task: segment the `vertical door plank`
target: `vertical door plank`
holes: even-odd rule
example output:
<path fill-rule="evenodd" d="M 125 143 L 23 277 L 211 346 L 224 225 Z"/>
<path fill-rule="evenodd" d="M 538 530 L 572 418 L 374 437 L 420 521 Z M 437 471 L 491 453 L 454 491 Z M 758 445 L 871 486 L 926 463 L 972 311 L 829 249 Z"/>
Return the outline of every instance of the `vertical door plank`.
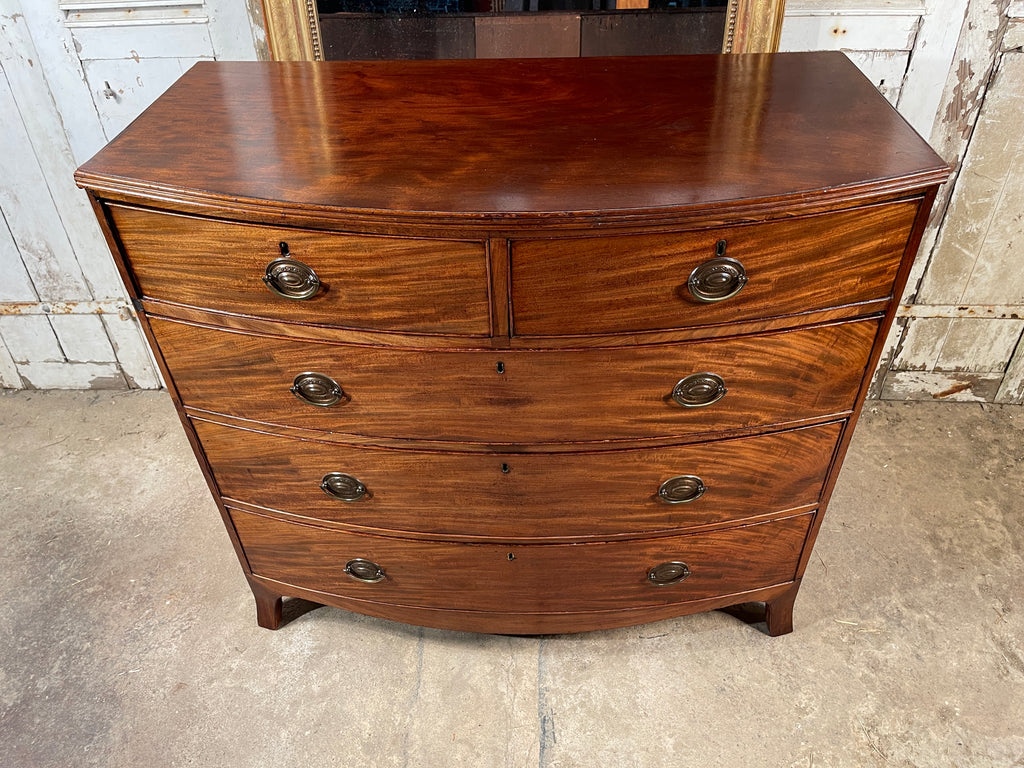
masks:
<path fill-rule="evenodd" d="M 164 386 L 152 355 L 136 320 L 127 311 L 122 315 L 103 315 L 102 320 L 117 357 L 129 386 L 133 388 L 150 389 L 157 389 Z"/>
<path fill-rule="evenodd" d="M 38 297 L 23 263 L 17 246 L 7 224 L 5 217 L 0 210 L 0 276 L 0 302 L 8 301 L 13 302 L 34 302 Z"/>
<path fill-rule="evenodd" d="M 82 314 L 80 315 L 51 315 L 49 319 L 66 358 L 74 362 L 115 362 L 116 358 L 111 344 L 107 337 L 105 328 L 99 316 Z"/>
<path fill-rule="evenodd" d="M 1 335 L 0 337 L 0 388 L 15 389 L 21 389 L 24 385 L 13 359 L 10 354 Z"/>
<path fill-rule="evenodd" d="M 21 105 L 15 101 L 6 73 L 8 66 L 4 59 L 4 72 L 0 79 L 0 113 L 8 117 L 0 122 L 1 143 L 5 149 L 0 155 L 0 177 L 6 181 L 0 187 L 0 206 L 40 300 L 88 300 L 93 298 L 63 226 L 25 125 L 21 119 Z"/>

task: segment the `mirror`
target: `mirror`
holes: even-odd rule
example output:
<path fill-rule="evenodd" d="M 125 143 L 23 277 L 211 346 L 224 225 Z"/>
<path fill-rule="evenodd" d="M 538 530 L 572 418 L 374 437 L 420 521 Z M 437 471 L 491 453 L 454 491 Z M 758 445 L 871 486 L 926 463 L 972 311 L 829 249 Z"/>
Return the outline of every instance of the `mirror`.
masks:
<path fill-rule="evenodd" d="M 320 0 L 319 7 L 316 0 L 262 0 L 271 55 L 274 60 L 322 60 L 334 58 L 461 58 L 548 55 L 630 55 L 645 40 L 644 53 L 699 52 L 750 53 L 775 51 L 778 47 L 785 0 Z M 398 8 L 398 16 L 380 12 Z M 721 37 L 721 48 L 713 41 Z M 546 28 L 548 35 L 536 34 Z"/>

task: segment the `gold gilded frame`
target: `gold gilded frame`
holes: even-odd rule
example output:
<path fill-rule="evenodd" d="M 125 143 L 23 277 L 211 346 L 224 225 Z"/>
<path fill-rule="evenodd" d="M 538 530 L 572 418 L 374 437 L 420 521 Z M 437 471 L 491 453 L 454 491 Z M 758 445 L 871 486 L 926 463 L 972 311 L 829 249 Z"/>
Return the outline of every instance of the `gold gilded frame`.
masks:
<path fill-rule="evenodd" d="M 266 30 L 272 59 L 281 61 L 296 60 L 323 60 L 323 51 L 315 0 L 262 0 Z M 728 0 L 726 26 L 722 49 L 722 53 L 750 53 L 773 52 L 778 49 L 783 17 L 785 0 Z"/>

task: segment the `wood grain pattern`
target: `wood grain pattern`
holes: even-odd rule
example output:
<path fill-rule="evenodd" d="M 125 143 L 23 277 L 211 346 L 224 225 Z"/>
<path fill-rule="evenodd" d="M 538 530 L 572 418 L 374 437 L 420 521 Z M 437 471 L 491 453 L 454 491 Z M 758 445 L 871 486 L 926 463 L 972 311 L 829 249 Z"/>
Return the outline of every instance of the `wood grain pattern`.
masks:
<path fill-rule="evenodd" d="M 313 208 L 419 221 L 466 219 L 526 223 L 565 218 L 567 213 L 599 212 L 603 221 L 655 212 L 719 209 L 756 200 L 799 203 L 845 198 L 883 189 L 893 194 L 943 180 L 949 169 L 840 52 L 765 55 L 595 58 L 564 60 L 320 62 L 200 62 L 77 174 L 80 184 L 151 196 L 229 205 L 243 200 L 260 209 Z"/>
<path fill-rule="evenodd" d="M 193 424 L 214 471 L 221 494 L 230 499 L 372 532 L 443 535 L 449 538 L 492 537 L 510 540 L 549 538 L 581 540 L 629 535 L 644 535 L 759 516 L 816 503 L 841 430 L 840 422 L 763 436 L 680 447 L 570 454 L 442 453 L 413 450 L 386 450 L 291 439 L 193 419 Z M 693 502 L 671 505 L 657 499 L 657 489 L 666 479 L 685 474 L 700 476 L 708 490 Z M 318 486 L 327 472 L 342 472 L 358 478 L 370 491 L 361 501 L 344 502 L 330 497 Z"/>
<path fill-rule="evenodd" d="M 485 336 L 490 332 L 487 254 L 483 241 L 373 237 L 287 228 L 244 225 L 110 205 L 109 210 L 142 296 L 199 307 L 278 320 L 365 329 Z M 311 299 L 295 300 L 276 296 L 262 282 L 268 263 L 281 256 L 281 242 L 287 242 L 290 255 L 313 269 L 323 285 Z"/>
<path fill-rule="evenodd" d="M 936 190 L 949 170 L 840 53 L 511 61 L 199 64 L 75 176 L 89 190 L 183 422 L 254 593 L 260 626 L 279 626 L 282 595 L 304 597 L 376 616 L 461 630 L 529 633 L 609 628 L 763 599 L 770 634 L 791 632 L 793 602 L 858 413 Z M 694 306 L 679 289 L 720 239 L 747 270 L 751 281 L 734 300 Z M 317 271 L 327 289 L 308 303 L 275 299 L 259 280 L 281 241 Z M 712 406 L 687 410 L 670 400 L 673 385 L 691 373 L 721 374 L 729 392 Z M 342 403 L 325 409 L 302 403 L 288 391 L 296 375 L 309 370 L 334 377 L 346 391 Z M 709 491 L 691 504 L 670 507 L 653 500 L 657 485 L 676 474 L 698 474 Z M 371 488 L 368 499 L 348 504 L 324 496 L 318 481 L 332 470 L 355 475 Z M 651 565 L 685 560 L 693 574 L 679 585 L 654 588 L 645 578 Z M 388 575 L 379 585 L 354 582 L 342 569 L 355 556 L 379 561 Z"/>
<path fill-rule="evenodd" d="M 376 617 L 423 626 L 466 632 L 494 633 L 508 635 L 530 635 L 583 632 L 624 627 L 707 611 L 752 601 L 787 601 L 789 592 L 799 583 L 790 582 L 752 590 L 724 594 L 709 598 L 653 607 L 639 607 L 597 611 L 570 611 L 558 613 L 520 613 L 496 610 L 487 611 L 463 610 L 456 608 L 438 609 L 377 603 L 311 589 L 305 589 L 258 576 L 250 578 L 250 584 L 255 584 L 273 594 L 291 596 Z M 269 612 L 274 604 L 268 600 L 263 610 Z"/>
<path fill-rule="evenodd" d="M 572 349 L 581 348 L 646 345 L 747 335 L 791 329 L 803 326 L 824 324 L 867 316 L 881 316 L 891 302 L 885 299 L 778 317 L 675 329 L 612 334 L 538 337 L 508 337 L 508 316 L 507 299 L 493 312 L 496 317 L 505 319 L 506 328 L 495 328 L 495 333 L 506 334 L 487 338 L 461 336 L 353 330 L 326 326 L 286 323 L 267 324 L 266 320 L 239 315 L 228 315 L 170 303 L 148 299 L 142 301 L 142 308 L 149 316 L 258 334 L 270 332 L 279 337 L 390 347 L 532 349 L 539 347 Z"/>
<path fill-rule="evenodd" d="M 513 240 L 511 257 L 513 325 L 515 335 L 536 336 L 625 332 L 733 322 L 815 310 L 889 297 L 918 206 L 918 200 L 764 224 L 709 229 L 695 232 L 631 236 L 608 236 L 577 239 Z M 725 256 L 742 262 L 749 281 L 736 296 L 717 303 L 701 303 L 687 291 L 687 280 L 694 269 L 716 256 L 716 243 L 726 240 Z"/>
<path fill-rule="evenodd" d="M 416 541 L 358 534 L 280 521 L 232 509 L 231 515 L 255 575 L 285 583 L 380 604 L 487 611 L 499 606 L 507 612 L 597 611 L 620 608 L 669 605 L 792 581 L 811 515 L 699 534 L 632 541 L 567 545 L 493 545 Z M 666 561 L 682 561 L 688 564 L 692 575 L 678 584 L 658 587 L 647 582 L 648 569 Z M 346 562 L 356 557 L 369 560 L 383 567 L 387 578 L 375 584 L 360 583 L 342 572 Z"/>
<path fill-rule="evenodd" d="M 414 350 L 308 343 L 222 331 L 155 319 L 151 325 L 185 404 L 252 420 L 331 432 L 456 442 L 521 443 L 595 441 L 703 433 L 844 413 L 852 406 L 877 329 L 877 320 L 865 320 L 775 334 L 686 344 L 614 349 L 507 351 Z M 719 402 L 705 408 L 684 408 L 671 401 L 671 390 L 682 377 L 707 370 L 722 376 L 729 391 Z M 301 402 L 288 390 L 296 375 L 310 370 L 332 377 L 348 398 L 325 409 Z"/>

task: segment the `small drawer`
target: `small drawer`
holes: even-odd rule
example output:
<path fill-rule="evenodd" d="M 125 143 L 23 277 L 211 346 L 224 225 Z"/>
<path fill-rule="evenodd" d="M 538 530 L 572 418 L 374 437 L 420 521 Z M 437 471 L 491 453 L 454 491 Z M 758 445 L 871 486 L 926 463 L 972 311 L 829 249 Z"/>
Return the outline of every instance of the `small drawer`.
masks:
<path fill-rule="evenodd" d="M 218 311 L 288 321 L 361 329 L 458 335 L 488 335 L 490 328 L 486 250 L 484 242 L 368 236 L 232 223 L 111 205 L 109 210 L 136 283 L 144 297 Z"/>
<path fill-rule="evenodd" d="M 511 245 L 511 291 L 514 335 L 522 336 L 580 335 L 680 328 L 788 315 L 889 297 L 919 204 L 917 200 L 787 220 L 678 233 L 513 241 Z"/>
<path fill-rule="evenodd" d="M 379 449 L 293 439 L 192 420 L 222 495 L 228 499 L 367 530 L 506 539 L 559 538 L 579 539 L 657 532 L 730 521 L 816 504 L 841 430 L 839 422 L 755 437 L 692 445 L 636 450 L 581 453 L 450 453 Z"/>
<path fill-rule="evenodd" d="M 730 339 L 637 347 L 572 350 L 422 350 L 319 343 L 220 330 L 154 318 L 150 323 L 184 405 L 250 420 L 342 434 L 488 444 L 563 443 L 694 435 L 842 414 L 852 410 L 879 323 L 873 319 Z"/>
<path fill-rule="evenodd" d="M 497 545 L 423 541 L 367 535 L 281 521 L 232 509 L 231 517 L 253 574 L 302 588 L 345 597 L 395 605 L 513 613 L 591 611 L 668 605 L 742 592 L 792 581 L 813 513 L 770 522 L 705 533 L 649 539 L 582 544 Z"/>

